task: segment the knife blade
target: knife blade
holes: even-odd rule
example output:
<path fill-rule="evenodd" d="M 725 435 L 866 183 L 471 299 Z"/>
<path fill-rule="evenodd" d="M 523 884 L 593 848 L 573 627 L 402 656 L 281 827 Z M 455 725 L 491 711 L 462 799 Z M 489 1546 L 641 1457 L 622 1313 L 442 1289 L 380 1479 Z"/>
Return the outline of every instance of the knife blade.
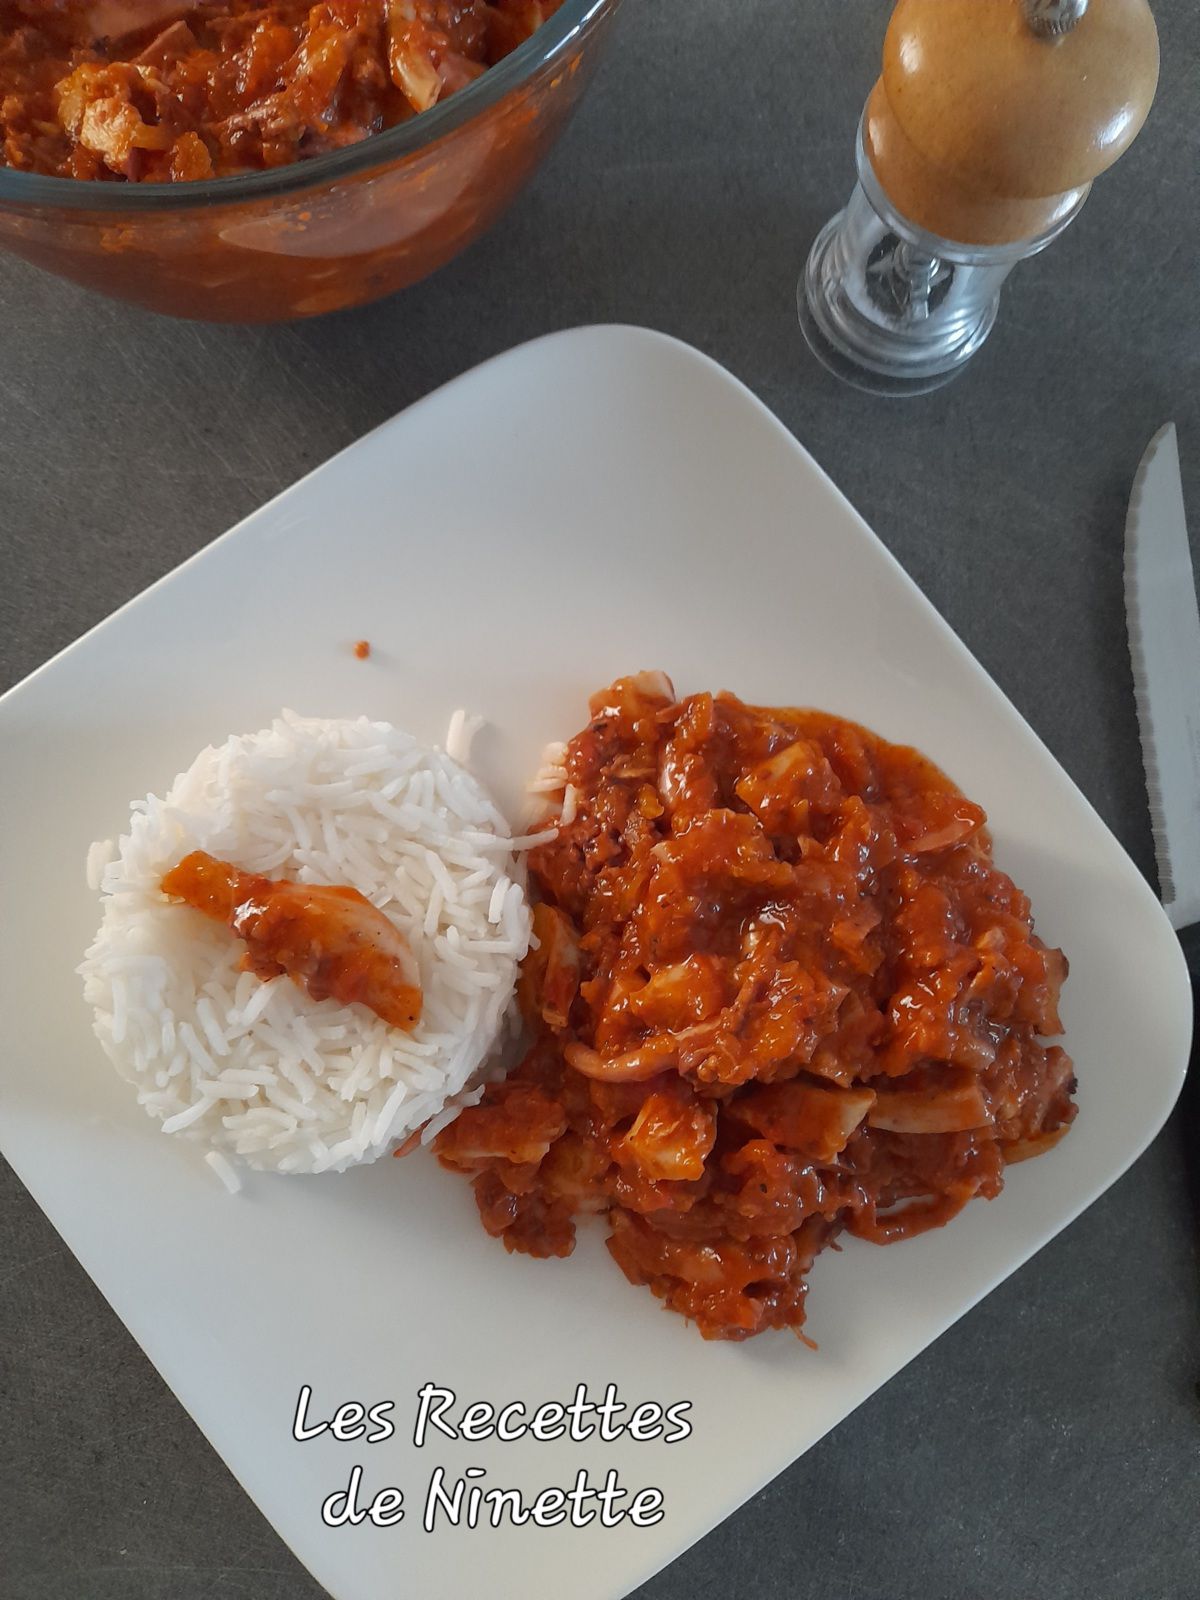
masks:
<path fill-rule="evenodd" d="M 1152 438 L 1135 477 L 1126 524 L 1125 593 L 1128 635 L 1161 896 L 1172 925 L 1179 931 L 1200 921 L 1200 615 L 1188 542 L 1176 430 L 1169 422 Z"/>

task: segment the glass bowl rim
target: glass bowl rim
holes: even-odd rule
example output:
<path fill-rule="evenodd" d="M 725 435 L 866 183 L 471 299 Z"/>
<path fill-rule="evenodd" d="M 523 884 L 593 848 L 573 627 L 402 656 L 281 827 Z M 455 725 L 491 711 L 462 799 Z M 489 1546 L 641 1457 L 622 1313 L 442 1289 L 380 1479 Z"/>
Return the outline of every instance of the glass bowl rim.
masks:
<path fill-rule="evenodd" d="M 174 183 L 122 183 L 105 180 L 86 180 L 32 173 L 0 165 L 0 203 L 119 213 L 171 211 L 300 194 L 420 151 L 469 122 L 556 61 L 576 37 L 593 24 L 603 12 L 616 10 L 622 0 L 563 0 L 558 10 L 515 50 L 475 80 L 440 103 L 402 123 L 337 150 L 279 167 L 202 180 Z"/>

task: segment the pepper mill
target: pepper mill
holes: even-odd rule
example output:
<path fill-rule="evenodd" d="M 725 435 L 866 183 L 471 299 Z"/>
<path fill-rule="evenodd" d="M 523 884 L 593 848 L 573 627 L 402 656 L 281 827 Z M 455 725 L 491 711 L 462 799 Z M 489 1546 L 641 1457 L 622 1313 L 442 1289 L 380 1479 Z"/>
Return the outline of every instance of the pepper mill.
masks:
<path fill-rule="evenodd" d="M 1015 264 L 1045 248 L 1077 215 L 1095 178 L 1117 160 L 1139 133 L 1153 101 L 1159 66 L 1158 34 L 1146 0 L 898 0 L 885 37 L 882 72 L 863 109 L 857 140 L 858 182 L 846 208 L 828 222 L 812 248 L 798 289 L 800 323 L 811 349 L 828 368 L 857 387 L 894 395 L 925 393 L 954 377 L 986 340 L 996 317 L 1001 287 Z"/>

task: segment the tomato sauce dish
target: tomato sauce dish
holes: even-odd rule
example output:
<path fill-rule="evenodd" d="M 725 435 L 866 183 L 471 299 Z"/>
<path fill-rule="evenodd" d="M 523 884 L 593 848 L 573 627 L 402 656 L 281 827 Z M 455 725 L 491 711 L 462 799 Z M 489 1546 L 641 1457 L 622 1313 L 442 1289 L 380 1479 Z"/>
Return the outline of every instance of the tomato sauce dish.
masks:
<path fill-rule="evenodd" d="M 1113 1185 L 1162 1127 L 1181 1085 L 1191 1042 L 1191 992 L 1179 943 L 1154 892 L 1052 754 L 796 439 L 734 379 L 694 349 L 637 328 L 585 328 L 534 342 L 461 377 L 358 442 L 162 580 L 0 700 L 0 874 L 6 902 L 0 925 L 0 1150 L 262 1512 L 335 1600 L 542 1594 L 616 1600 L 701 1537 L 870 1396 Z M 606 1492 L 628 1491 L 607 1521 L 492 1526 L 485 1507 Z M 321 1509 L 338 1490 L 362 1513 L 356 1526 L 330 1526 Z M 485 1508 L 475 1527 L 452 1523 L 455 1484 Z M 419 1509 L 435 1480 L 446 1492 L 428 1532 Z M 389 1419 L 342 1440 L 327 1420 Z M 131 195 L 161 186 L 105 179 L 94 188 Z"/>

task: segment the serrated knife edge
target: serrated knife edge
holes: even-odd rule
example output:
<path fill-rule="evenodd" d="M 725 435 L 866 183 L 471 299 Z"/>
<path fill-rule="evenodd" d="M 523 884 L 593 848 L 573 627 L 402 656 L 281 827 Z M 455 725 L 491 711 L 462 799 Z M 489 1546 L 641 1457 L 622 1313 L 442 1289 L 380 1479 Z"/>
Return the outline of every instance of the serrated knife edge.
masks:
<path fill-rule="evenodd" d="M 1140 464 L 1132 488 L 1126 526 L 1124 578 L 1128 641 L 1161 895 L 1171 921 L 1178 929 L 1200 920 L 1200 803 L 1200 785 L 1196 791 L 1196 815 L 1189 830 L 1178 814 L 1178 772 L 1173 775 L 1170 799 L 1163 769 L 1164 732 L 1152 708 L 1152 672 L 1147 653 L 1145 634 L 1147 596 L 1143 593 L 1141 565 L 1145 557 L 1148 534 L 1143 520 L 1148 482 L 1164 452 L 1170 452 L 1176 480 L 1178 473 L 1175 425 L 1169 422 L 1154 436 Z M 1197 658 L 1192 664 L 1200 686 L 1200 623 L 1192 623 L 1197 640 Z M 1197 765 L 1196 729 L 1192 729 L 1187 747 L 1194 769 Z M 1195 591 L 1190 594 L 1194 619 Z"/>

